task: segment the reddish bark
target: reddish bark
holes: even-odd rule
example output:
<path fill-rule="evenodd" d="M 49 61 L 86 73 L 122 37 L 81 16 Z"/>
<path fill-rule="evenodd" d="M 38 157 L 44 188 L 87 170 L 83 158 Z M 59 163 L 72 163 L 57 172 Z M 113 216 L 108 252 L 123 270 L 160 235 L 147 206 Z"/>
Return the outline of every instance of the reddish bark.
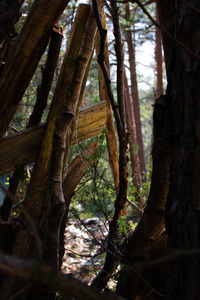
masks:
<path fill-rule="evenodd" d="M 140 110 L 139 97 L 138 93 L 137 76 L 136 70 L 135 51 L 135 41 L 132 37 L 132 32 L 128 30 L 124 33 L 126 34 L 126 39 L 128 47 L 129 61 L 130 68 L 131 82 L 131 91 L 133 102 L 133 109 L 135 118 L 136 130 L 137 139 L 137 143 L 139 147 L 138 153 L 139 157 L 140 168 L 141 172 L 141 176 L 144 175 L 145 169 L 146 171 L 145 165 L 144 148 L 143 144 L 142 131 L 141 119 Z M 126 6 L 126 17 L 128 21 L 130 17 L 129 5 L 128 3 Z"/>
<path fill-rule="evenodd" d="M 124 95 L 125 105 L 126 117 L 126 121 L 128 132 L 128 139 L 130 150 L 131 161 L 132 171 L 132 177 L 134 185 L 136 188 L 136 192 L 135 194 L 136 200 L 141 206 L 142 202 L 140 196 L 141 177 L 140 176 L 138 158 L 135 152 L 135 150 L 134 146 L 136 146 L 136 137 L 135 126 L 133 109 L 130 96 L 128 83 L 127 80 L 126 74 L 124 74 Z"/>

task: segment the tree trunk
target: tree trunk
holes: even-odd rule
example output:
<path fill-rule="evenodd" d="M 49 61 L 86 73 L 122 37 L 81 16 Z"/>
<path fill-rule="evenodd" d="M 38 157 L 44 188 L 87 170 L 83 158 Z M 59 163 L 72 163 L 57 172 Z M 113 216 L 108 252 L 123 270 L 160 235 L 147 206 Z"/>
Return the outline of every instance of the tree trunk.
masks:
<path fill-rule="evenodd" d="M 141 174 L 141 176 L 143 176 L 146 169 L 145 166 L 144 148 L 143 144 L 142 133 L 141 119 L 140 112 L 140 108 L 138 91 L 137 78 L 136 70 L 135 51 L 135 41 L 132 37 L 132 32 L 128 30 L 124 33 L 126 33 L 126 39 L 128 47 L 129 61 L 130 66 L 131 84 L 131 91 L 133 102 L 133 109 L 135 118 L 136 130 L 137 139 L 137 143 L 139 147 L 138 153 L 140 166 Z M 130 17 L 129 5 L 128 3 L 126 6 L 126 17 L 128 21 Z"/>
<path fill-rule="evenodd" d="M 106 100 L 107 105 L 108 109 L 107 124 L 106 129 L 107 127 L 106 135 L 107 145 L 109 157 L 109 162 L 113 176 L 116 192 L 118 191 L 119 187 L 119 162 L 118 155 L 117 142 L 115 130 L 112 115 L 112 109 L 110 101 L 108 94 L 104 77 L 101 69 L 99 65 L 98 69 L 99 75 L 99 90 L 100 100 Z M 110 75 L 109 57 L 108 48 L 108 42 L 106 37 L 104 53 L 105 57 L 105 64 L 107 68 L 108 74 Z M 96 41 L 96 50 L 97 54 L 99 53 L 100 49 L 100 37 L 98 34 Z M 103 10 L 102 23 L 102 24 L 105 30 L 107 28 L 106 24 L 106 20 L 105 13 Z"/>
<path fill-rule="evenodd" d="M 0 98 L 0 138 L 4 135 L 22 97 L 37 67 L 39 61 L 47 46 L 51 33 L 52 28 L 59 18 L 69 1 L 63 0 L 44 0 L 41 2 L 40 0 L 36 0 L 33 5 L 24 25 L 15 44 L 10 52 L 8 57 L 0 79 L 0 89 L 1 93 Z"/>
<path fill-rule="evenodd" d="M 199 38 L 200 25 L 199 20 L 200 2 L 193 0 L 188 2 L 176 0 L 174 1 L 159 1 L 159 14 L 162 27 L 166 26 L 166 18 L 165 14 L 171 13 L 168 23 L 168 28 L 171 28 L 170 32 L 175 39 L 173 43 L 165 36 L 166 45 L 168 40 L 171 45 L 170 57 L 167 45 L 165 50 L 168 74 L 167 101 L 167 133 L 170 138 L 171 158 L 170 185 L 166 209 L 166 227 L 168 235 L 168 246 L 171 251 L 175 251 L 187 250 L 200 247 L 200 229 L 199 207 L 200 203 L 199 199 L 200 157 L 200 113 L 199 95 L 200 93 L 200 58 L 194 57 L 200 53 Z M 166 293 L 166 299 L 175 299 L 192 300 L 199 299 L 200 295 L 200 287 L 198 278 L 200 277 L 200 260 L 199 255 L 181 255 L 171 263 L 171 266 Z M 181 41 L 185 47 L 191 50 L 195 54 L 188 53 L 187 49 L 180 46 L 176 41 Z"/>
<path fill-rule="evenodd" d="M 121 216 L 125 215 L 127 194 L 127 153 L 126 155 L 127 147 L 127 135 L 125 123 L 125 114 L 124 91 L 124 62 L 123 49 L 119 19 L 119 8 L 117 3 L 113 0 L 111 0 L 111 12 L 114 32 L 115 40 L 115 51 L 117 59 L 117 105 L 116 105 L 111 88 L 111 83 L 104 59 L 104 53 L 106 37 L 106 32 L 102 25 L 99 14 L 98 7 L 94 0 L 93 3 L 101 39 L 100 50 L 98 57 L 98 61 L 101 67 L 106 84 L 107 90 L 112 107 L 115 116 L 119 143 L 119 187 L 114 206 L 115 208 L 113 217 L 109 224 L 108 243 L 108 248 L 104 265 L 101 271 L 94 279 L 91 285 L 101 290 L 105 288 L 107 282 L 117 267 L 119 262 L 119 253 L 117 250 L 117 244 L 116 244 L 118 232 L 118 221 Z"/>
<path fill-rule="evenodd" d="M 13 246 L 13 254 L 20 257 L 38 257 L 38 250 L 41 250 L 39 258 L 43 258 L 46 262 L 55 267 L 59 265 L 59 239 L 60 227 L 63 217 L 65 209 L 63 198 L 62 183 L 62 175 L 66 133 L 75 114 L 77 106 L 83 78 L 90 56 L 93 50 L 95 36 L 97 27 L 92 9 L 89 5 L 80 5 L 72 32 L 72 38 L 70 39 L 69 46 L 66 52 L 62 67 L 55 91 L 52 104 L 50 108 L 40 149 L 34 168 L 23 205 L 23 213 L 26 212 L 25 217 L 21 216 L 22 220 L 28 226 L 26 217 L 31 214 L 32 223 L 34 223 L 42 238 L 43 245 L 39 249 L 38 245 L 28 232 L 21 230 L 17 233 L 15 242 Z M 41 299 L 49 294 L 50 299 L 54 298 L 55 290 L 51 291 L 45 290 L 45 286 L 40 289 L 32 288 L 19 299 Z M 3 283 L 1 291 L 1 299 L 6 299 L 8 291 L 10 294 L 23 283 L 13 281 L 11 278 Z M 9 283 L 9 291 L 5 290 Z"/>
<path fill-rule="evenodd" d="M 163 94 L 163 69 L 162 50 L 162 41 L 160 29 L 157 26 L 156 29 L 156 36 L 155 51 L 156 69 L 156 87 L 155 96 L 156 98 Z M 156 3 L 156 21 L 159 23 L 158 11 L 158 7 Z"/>
<path fill-rule="evenodd" d="M 136 135 L 135 128 L 134 115 L 131 101 L 130 97 L 129 88 L 127 80 L 126 74 L 124 74 L 124 94 L 125 102 L 126 116 L 126 120 L 128 132 L 128 139 L 130 151 L 131 161 L 132 174 L 132 178 L 134 185 L 136 189 L 135 198 L 136 201 L 140 206 L 145 203 L 143 203 L 141 198 L 140 197 L 141 178 L 140 175 L 141 175 L 138 169 L 139 167 L 138 157 L 136 153 L 135 154 L 135 150 L 134 146 L 136 146 Z"/>
<path fill-rule="evenodd" d="M 54 75 L 54 71 L 55 71 L 60 51 L 63 35 L 62 28 L 57 26 L 53 28 L 51 35 L 51 39 L 49 44 L 49 48 L 48 52 L 47 59 L 45 66 L 42 70 L 42 79 L 40 84 L 37 89 L 37 96 L 33 111 L 29 119 L 27 127 L 28 128 L 39 125 L 42 118 L 43 113 L 47 105 L 49 92 L 50 92 Z M 15 170 L 9 180 L 9 192 L 15 196 L 20 180 L 24 175 L 24 165 L 21 165 Z M 7 195 L 1 208 L 1 212 L 3 220 L 7 221 L 10 215 L 12 205 L 12 201 Z"/>
<path fill-rule="evenodd" d="M 169 146 L 168 137 L 165 131 L 165 104 L 166 106 L 165 96 L 161 96 L 155 103 L 153 121 L 154 131 L 153 133 L 154 139 L 152 155 L 153 161 L 153 166 L 150 191 L 146 206 L 142 217 L 140 221 L 130 237 L 127 244 L 125 246 L 123 261 L 128 267 L 123 270 L 119 279 L 117 287 L 117 292 L 121 295 L 130 299 L 135 299 L 138 293 L 138 287 L 141 282 L 142 274 L 142 263 L 149 259 L 149 254 L 164 228 L 164 212 L 168 193 L 169 181 L 170 158 L 169 155 Z"/>

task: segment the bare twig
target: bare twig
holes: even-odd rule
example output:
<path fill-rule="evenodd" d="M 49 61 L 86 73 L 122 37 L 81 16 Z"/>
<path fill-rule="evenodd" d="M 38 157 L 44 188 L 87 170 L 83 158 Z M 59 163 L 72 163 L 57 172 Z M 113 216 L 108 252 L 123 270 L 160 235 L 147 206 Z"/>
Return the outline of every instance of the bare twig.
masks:
<path fill-rule="evenodd" d="M 128 199 L 127 198 L 127 202 L 136 210 L 142 215 L 144 211 L 134 203 Z"/>

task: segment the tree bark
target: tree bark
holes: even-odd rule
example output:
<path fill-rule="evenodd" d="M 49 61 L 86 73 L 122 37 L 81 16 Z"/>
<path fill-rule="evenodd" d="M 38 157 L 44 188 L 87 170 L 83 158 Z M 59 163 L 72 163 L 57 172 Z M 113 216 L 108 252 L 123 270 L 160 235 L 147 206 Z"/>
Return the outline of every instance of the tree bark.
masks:
<path fill-rule="evenodd" d="M 39 124 L 42 118 L 43 113 L 47 105 L 48 96 L 51 88 L 55 70 L 57 63 L 60 51 L 63 35 L 62 28 L 57 26 L 53 28 L 51 35 L 51 39 L 49 44 L 49 48 L 48 52 L 47 59 L 44 69 L 42 69 L 42 80 L 40 84 L 37 89 L 37 96 L 33 111 L 30 117 L 27 127 L 28 128 L 35 126 Z M 12 175 L 9 180 L 9 192 L 15 196 L 21 177 L 24 176 L 24 164 L 14 171 Z M 12 201 L 7 195 L 1 208 L 1 214 L 4 221 L 7 221 L 10 215 L 12 205 Z"/>
<path fill-rule="evenodd" d="M 53 101 L 51 106 L 46 124 L 41 146 L 31 178 L 23 205 L 25 211 L 31 214 L 35 226 L 41 231 L 43 244 L 43 258 L 51 265 L 58 266 L 59 258 L 58 254 L 60 225 L 62 221 L 65 209 L 64 205 L 62 187 L 62 176 L 65 141 L 67 130 L 75 114 L 80 92 L 82 82 L 89 58 L 93 50 L 94 39 L 96 32 L 96 23 L 90 6 L 86 5 L 80 5 L 72 32 L 72 37 L 69 43 L 55 91 Z M 34 257 L 37 255 L 34 241 L 27 232 L 19 229 L 13 248 L 13 254 L 22 257 Z M 50 292 L 50 300 L 54 295 L 55 291 L 47 291 L 42 286 L 40 290 L 32 289 L 23 298 L 33 299 L 35 298 L 39 299 L 45 296 Z M 10 293 L 21 283 L 10 280 L 4 282 L 1 291 L 1 298 L 6 300 L 6 287 L 9 281 Z M 56 221 L 56 227 L 52 222 L 51 217 Z M 53 185 L 53 190 L 51 190 L 51 182 Z M 23 218 L 25 224 L 27 220 Z M 52 167 L 56 165 L 56 169 Z"/>
<path fill-rule="evenodd" d="M 117 59 L 117 101 L 118 105 L 116 105 L 111 88 L 111 83 L 104 59 L 106 35 L 106 30 L 103 28 L 99 13 L 98 7 L 96 1 L 93 1 L 94 9 L 101 39 L 100 48 L 100 52 L 98 56 L 98 61 L 101 67 L 106 84 L 107 90 L 116 121 L 119 144 L 119 187 L 114 206 L 115 208 L 113 217 L 109 224 L 108 243 L 108 248 L 104 265 L 101 271 L 94 279 L 91 285 L 101 290 L 105 288 L 107 282 L 117 267 L 119 262 L 119 253 L 117 250 L 117 244 L 116 244 L 118 232 L 118 221 L 121 216 L 125 214 L 125 208 L 127 196 L 127 157 L 126 153 L 127 149 L 127 134 L 125 124 L 125 114 L 124 91 L 124 63 L 123 50 L 119 20 L 119 9 L 115 1 L 111 0 L 111 10 L 110 10 L 112 17 L 115 40 L 115 51 Z"/>
<path fill-rule="evenodd" d="M 136 145 L 136 135 L 135 128 L 134 115 L 131 101 L 130 96 L 128 84 L 126 74 L 124 74 L 124 95 L 125 103 L 126 117 L 126 121 L 128 133 L 128 140 L 130 151 L 131 160 L 132 176 L 132 180 L 136 189 L 135 198 L 136 201 L 140 206 L 144 204 L 140 196 L 141 179 L 139 170 L 139 164 L 137 155 L 135 152 L 134 146 Z"/>
<path fill-rule="evenodd" d="M 120 295 L 133 299 L 137 296 L 138 291 L 138 287 L 142 273 L 142 264 L 148 259 L 149 253 L 160 235 L 164 228 L 164 215 L 166 202 L 168 193 L 170 164 L 169 142 L 165 130 L 165 104 L 166 106 L 165 96 L 162 96 L 155 102 L 153 122 L 154 130 L 153 134 L 154 139 L 152 155 L 153 161 L 153 166 L 150 191 L 146 206 L 142 217 L 140 221 L 125 245 L 124 256 L 122 259 L 126 266 L 133 266 L 130 270 L 126 268 L 122 272 L 118 282 L 117 291 Z"/>
<path fill-rule="evenodd" d="M 57 21 L 69 1 L 61 0 L 44 0 L 41 2 L 40 0 L 36 0 L 32 6 L 31 10 L 24 26 L 15 44 L 6 61 L 6 64 L 1 75 L 0 82 L 0 88 L 1 92 L 0 97 L 0 137 L 2 137 L 8 128 L 9 124 L 26 89 L 36 69 L 40 59 L 47 46 L 53 26 Z"/>
<path fill-rule="evenodd" d="M 156 98 L 163 94 L 163 69 L 162 50 L 162 39 L 160 30 L 157 26 L 156 29 L 156 34 L 155 51 L 156 69 L 156 87 L 155 96 Z M 156 20 L 159 24 L 158 10 L 158 6 L 156 2 Z"/>
<path fill-rule="evenodd" d="M 200 82 L 199 71 L 200 73 L 200 60 L 187 52 L 176 43 L 171 41 L 163 34 L 163 40 L 165 37 L 165 52 L 168 74 L 167 101 L 167 133 L 170 138 L 171 158 L 170 184 L 166 210 L 166 227 L 168 235 L 168 246 L 171 251 L 187 250 L 200 247 L 200 237 L 199 206 L 200 150 L 200 140 L 199 129 L 200 119 L 199 114 L 200 108 L 199 104 Z M 186 47 L 199 54 L 200 48 L 198 41 L 198 33 L 200 29 L 199 14 L 195 9 L 188 7 L 187 2 L 175 0 L 176 1 L 159 1 L 159 12 L 161 24 L 165 27 L 167 22 L 168 28 L 175 39 L 181 41 Z M 200 260 L 199 256 L 189 255 L 191 256 L 183 255 L 176 259 L 171 266 L 166 293 L 166 299 L 199 299 L 200 295 L 200 288 L 198 280 L 200 273 Z M 200 2 L 193 0 L 188 3 L 200 11 Z M 170 53 L 167 45 L 168 41 L 171 47 Z M 168 19 L 168 13 L 171 14 Z"/>
<path fill-rule="evenodd" d="M 0 140 L 0 175 L 5 174 L 10 172 L 20 165 L 29 164 L 35 161 L 43 136 L 45 128 L 44 124 L 33 128 L 27 129 L 21 132 L 8 137 L 4 138 Z M 80 110 L 77 119 L 77 126 L 73 134 L 71 144 L 75 144 L 83 140 L 99 135 L 106 126 L 107 114 L 107 107 L 105 102 L 101 102 L 90 106 Z"/>
<path fill-rule="evenodd" d="M 119 162 L 118 155 L 117 142 L 115 130 L 112 115 L 112 109 L 110 101 L 108 94 L 104 77 L 101 69 L 99 65 L 98 69 L 99 75 L 99 90 L 100 100 L 106 100 L 107 106 L 108 107 L 107 124 L 106 129 L 107 127 L 106 135 L 107 145 L 109 157 L 109 162 L 111 169 L 114 181 L 115 188 L 117 193 L 119 186 Z M 110 76 L 109 56 L 108 51 L 108 42 L 106 37 L 104 53 L 105 57 L 105 63 L 109 76 Z M 96 49 L 97 55 L 100 51 L 100 37 L 98 34 L 96 41 Z M 102 20 L 102 24 L 105 30 L 106 30 L 106 20 L 105 13 L 103 10 Z"/>
<path fill-rule="evenodd" d="M 135 118 L 136 130 L 137 139 L 137 143 L 139 147 L 138 153 L 140 165 L 141 176 L 143 176 L 146 170 L 145 165 L 144 149 L 142 135 L 142 129 L 140 112 L 140 108 L 138 90 L 136 70 L 135 51 L 135 41 L 132 37 L 132 35 L 131 31 L 127 30 L 125 33 L 127 43 L 128 47 L 129 61 L 130 66 L 131 84 L 131 91 L 133 102 L 133 109 Z M 129 5 L 128 3 L 126 6 L 126 17 L 128 21 L 130 17 Z"/>

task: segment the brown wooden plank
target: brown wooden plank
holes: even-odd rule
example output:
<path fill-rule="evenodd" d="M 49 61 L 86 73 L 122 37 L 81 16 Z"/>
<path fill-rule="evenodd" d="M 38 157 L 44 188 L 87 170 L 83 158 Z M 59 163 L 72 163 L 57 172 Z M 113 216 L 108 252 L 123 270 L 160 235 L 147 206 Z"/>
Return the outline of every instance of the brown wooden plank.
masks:
<path fill-rule="evenodd" d="M 27 129 L 21 132 L 8 137 L 2 138 L 0 141 L 0 175 L 7 173 L 15 169 L 18 165 L 28 164 L 34 161 L 42 139 L 44 131 L 44 124 L 33 128 Z M 105 101 L 90 106 L 85 108 L 81 109 L 78 115 L 72 141 L 72 144 L 75 144 L 81 141 L 100 134 L 102 130 L 106 126 L 107 114 L 107 109 Z"/>

